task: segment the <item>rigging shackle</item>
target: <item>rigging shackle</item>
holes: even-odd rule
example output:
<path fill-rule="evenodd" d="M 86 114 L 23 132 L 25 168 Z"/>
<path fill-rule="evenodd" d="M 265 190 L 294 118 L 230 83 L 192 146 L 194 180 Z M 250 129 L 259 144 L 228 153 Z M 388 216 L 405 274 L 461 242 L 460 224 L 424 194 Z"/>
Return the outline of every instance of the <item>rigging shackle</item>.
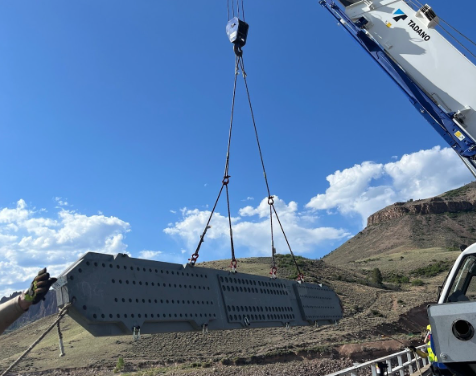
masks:
<path fill-rule="evenodd" d="M 190 260 L 189 258 L 189 263 L 192 267 L 193 266 L 195 265 L 197 260 L 199 256 L 199 254 L 195 253 L 193 255 L 192 253 Z"/>
<path fill-rule="evenodd" d="M 228 21 L 226 28 L 226 32 L 230 42 L 234 44 L 234 51 L 237 56 L 240 57 L 242 56 L 242 47 L 245 46 L 247 40 L 249 25 L 245 22 L 241 20 L 237 17 L 235 17 Z"/>
<path fill-rule="evenodd" d="M 207 232 L 211 227 L 208 223 L 200 237 L 200 240 L 196 250 L 194 254 L 192 254 L 191 258 L 189 259 L 189 263 L 192 268 L 195 264 L 199 256 L 199 252 L 201 245 L 205 240 L 204 239 Z"/>
<path fill-rule="evenodd" d="M 230 264 L 231 272 L 232 273 L 236 273 L 237 271 L 237 260 L 235 259 L 233 259 Z"/>
<path fill-rule="evenodd" d="M 272 276 L 269 278 L 273 279 L 276 279 L 277 277 L 277 267 L 275 266 L 274 265 L 271 269 L 270 273 L 268 273 Z"/>

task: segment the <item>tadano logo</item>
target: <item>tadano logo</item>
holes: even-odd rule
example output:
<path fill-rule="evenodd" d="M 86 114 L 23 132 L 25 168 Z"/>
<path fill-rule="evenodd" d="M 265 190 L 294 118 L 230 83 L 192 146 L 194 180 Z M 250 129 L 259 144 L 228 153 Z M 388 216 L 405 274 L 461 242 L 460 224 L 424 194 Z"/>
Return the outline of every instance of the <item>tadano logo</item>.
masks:
<path fill-rule="evenodd" d="M 393 19 L 397 22 L 401 20 L 403 20 L 407 19 L 408 16 L 400 9 L 397 9 L 394 13 L 395 17 Z"/>

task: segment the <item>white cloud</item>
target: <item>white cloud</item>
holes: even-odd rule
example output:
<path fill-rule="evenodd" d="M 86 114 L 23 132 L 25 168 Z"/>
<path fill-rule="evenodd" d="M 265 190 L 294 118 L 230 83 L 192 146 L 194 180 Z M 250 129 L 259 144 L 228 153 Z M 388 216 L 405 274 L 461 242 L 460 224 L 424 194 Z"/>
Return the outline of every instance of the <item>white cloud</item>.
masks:
<path fill-rule="evenodd" d="M 158 256 L 162 254 L 162 252 L 160 251 L 155 251 L 145 250 L 140 252 L 140 258 L 149 259 L 156 259 Z"/>
<path fill-rule="evenodd" d="M 284 229 L 294 252 L 300 254 L 313 251 L 319 245 L 327 241 L 333 241 L 345 238 L 348 234 L 345 230 L 326 227 L 314 227 L 313 224 L 317 218 L 307 212 L 302 213 L 298 212 L 298 204 L 292 201 L 288 205 L 275 195 L 275 206 Z M 271 246 L 268 199 L 264 198 L 257 207 L 247 206 L 239 210 L 239 216 L 231 218 L 233 229 L 233 235 L 235 248 L 246 248 L 246 254 L 240 253 L 240 257 L 271 255 Z M 164 229 L 165 233 L 183 240 L 189 250 L 194 250 L 204 229 L 210 215 L 209 211 L 192 210 L 185 208 L 182 211 L 182 220 Z M 214 257 L 222 258 L 227 256 L 226 249 L 230 249 L 228 218 L 215 211 L 211 222 L 211 226 L 206 235 L 203 247 L 207 247 L 208 257 L 212 251 Z M 279 253 L 285 253 L 289 252 L 278 223 L 274 217 L 275 244 Z M 241 217 L 249 218 L 245 220 Z"/>
<path fill-rule="evenodd" d="M 68 202 L 64 200 L 60 197 L 55 197 L 54 199 L 58 205 L 58 207 L 69 206 Z"/>
<path fill-rule="evenodd" d="M 334 209 L 344 215 L 360 215 L 364 226 L 369 215 L 397 201 L 405 201 L 411 198 L 415 199 L 426 198 L 440 194 L 448 190 L 456 188 L 473 180 L 472 176 L 455 152 L 449 148 L 434 147 L 428 150 L 424 150 L 403 156 L 399 161 L 383 164 L 379 164 L 372 162 L 364 162 L 342 171 L 337 171 L 327 177 L 329 187 L 324 194 L 319 194 L 312 198 L 306 207 L 315 210 L 329 210 Z"/>
<path fill-rule="evenodd" d="M 86 252 L 97 252 L 114 254 L 126 252 L 127 246 L 124 242 L 124 236 L 130 229 L 130 225 L 116 217 L 107 217 L 103 215 L 96 215 L 88 216 L 63 208 L 59 208 L 55 219 L 43 217 L 44 211 L 29 208 L 23 199 L 20 199 L 13 208 L 4 208 L 0 210 L 0 297 L 12 291 L 26 288 L 27 282 L 43 267 L 47 266 L 52 275 L 60 274 L 68 266 Z"/>

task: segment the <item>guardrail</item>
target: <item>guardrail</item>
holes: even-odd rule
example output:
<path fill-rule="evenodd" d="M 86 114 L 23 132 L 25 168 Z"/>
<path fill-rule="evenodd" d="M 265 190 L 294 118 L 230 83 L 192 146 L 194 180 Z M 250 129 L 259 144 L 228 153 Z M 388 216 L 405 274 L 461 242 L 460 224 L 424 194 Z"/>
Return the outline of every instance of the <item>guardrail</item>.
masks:
<path fill-rule="evenodd" d="M 408 350 L 405 350 L 400 352 L 364 363 L 355 365 L 346 369 L 327 375 L 325 376 L 357 376 L 368 375 L 370 370 L 372 376 L 377 376 L 384 375 L 377 373 L 376 364 L 380 362 L 386 363 L 388 367 L 387 371 L 389 376 L 394 375 L 404 376 L 418 371 L 418 369 L 423 367 L 428 364 L 428 360 L 417 355 Z M 424 351 L 426 347 L 424 344 L 416 348 Z M 406 361 L 404 363 L 404 357 L 406 357 Z"/>

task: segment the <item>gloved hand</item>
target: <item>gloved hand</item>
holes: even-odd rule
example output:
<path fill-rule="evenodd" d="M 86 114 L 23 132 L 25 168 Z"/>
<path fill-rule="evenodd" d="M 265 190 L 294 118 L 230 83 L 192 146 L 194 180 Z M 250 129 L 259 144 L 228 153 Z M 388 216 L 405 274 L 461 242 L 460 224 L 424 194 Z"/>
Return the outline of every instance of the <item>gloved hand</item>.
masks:
<path fill-rule="evenodd" d="M 32 304 L 36 304 L 42 300 L 44 300 L 46 295 L 50 288 L 52 284 L 58 280 L 55 278 L 50 278 L 49 272 L 48 274 L 45 268 L 38 272 L 38 274 L 32 282 L 29 289 L 25 291 L 24 296 L 25 300 L 32 303 Z"/>
<path fill-rule="evenodd" d="M 408 346 L 408 349 L 412 351 L 412 352 L 416 352 L 416 347 L 412 346 Z"/>

